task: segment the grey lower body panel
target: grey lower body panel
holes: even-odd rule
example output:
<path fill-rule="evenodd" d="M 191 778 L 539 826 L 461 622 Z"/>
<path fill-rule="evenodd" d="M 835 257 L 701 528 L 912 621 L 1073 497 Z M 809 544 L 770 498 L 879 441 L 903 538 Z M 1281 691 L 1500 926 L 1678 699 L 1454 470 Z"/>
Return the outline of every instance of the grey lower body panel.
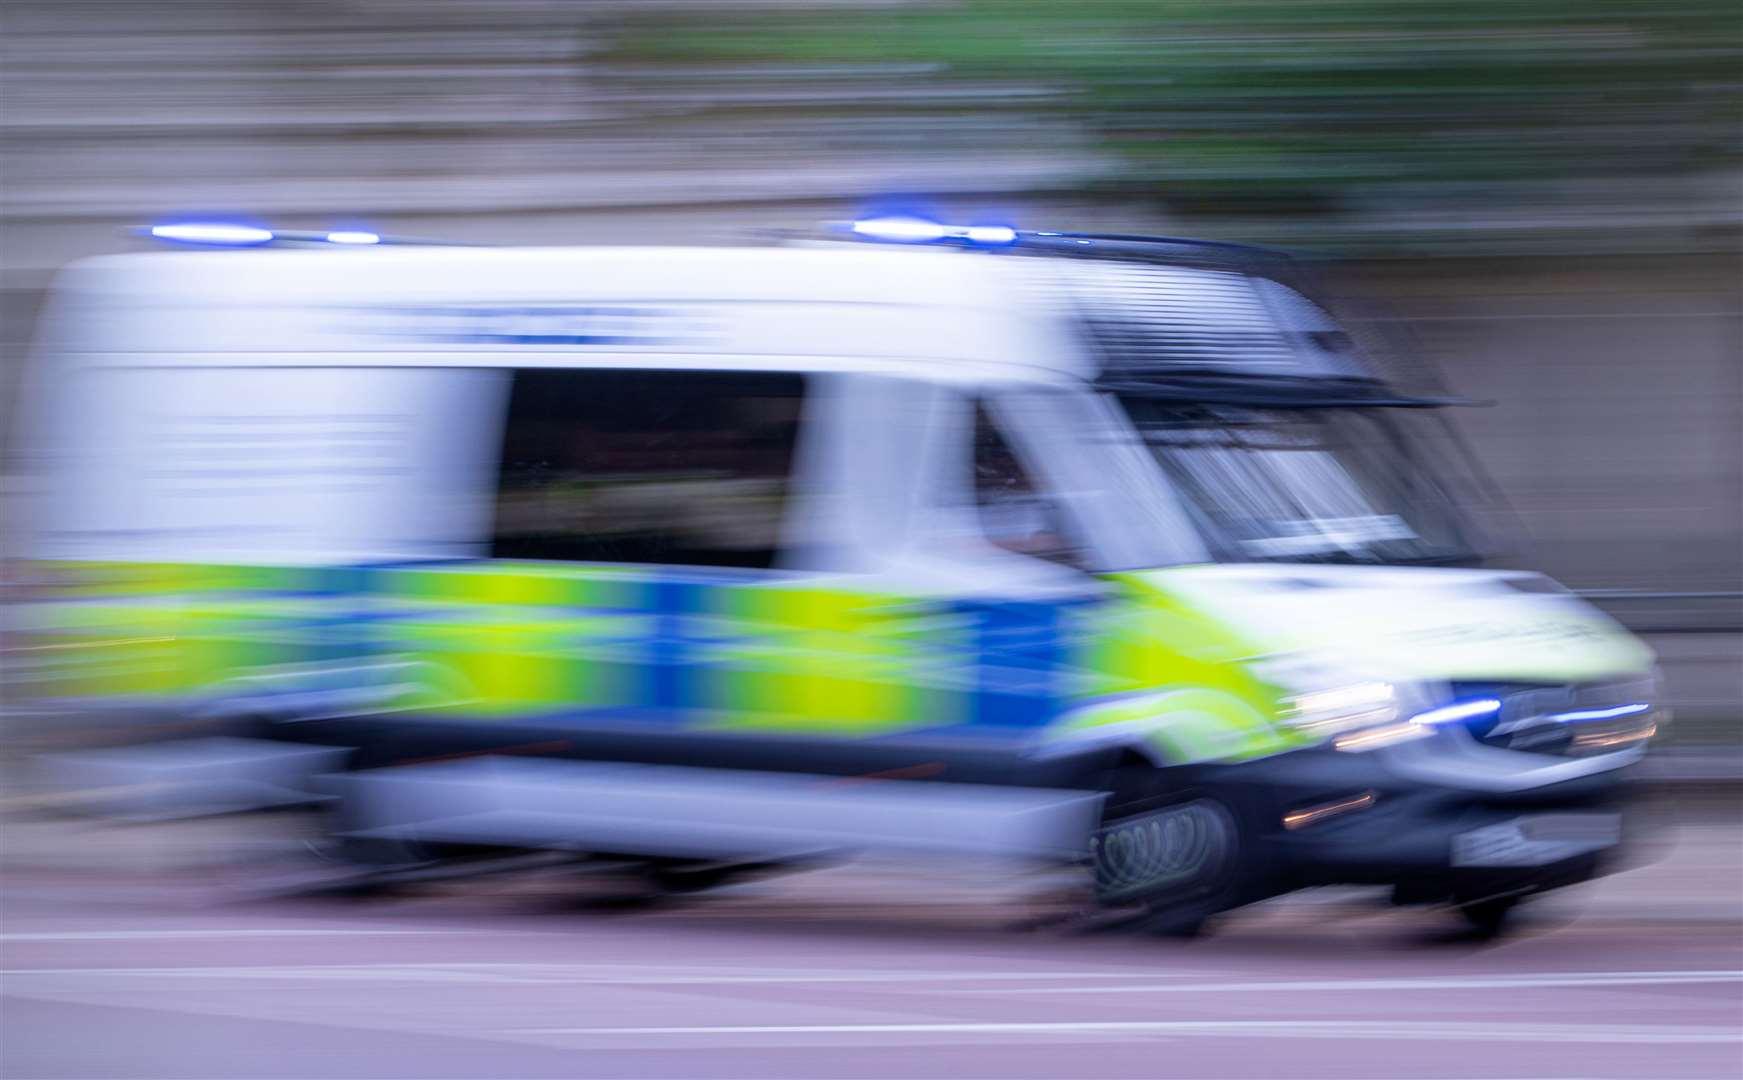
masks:
<path fill-rule="evenodd" d="M 343 748 L 311 746 L 245 738 L 213 737 L 173 740 L 45 755 L 34 761 L 36 779 L 68 808 L 129 820 L 151 820 L 309 804 L 325 798 L 314 791 L 315 778 L 342 768 L 349 751 Z"/>
<path fill-rule="evenodd" d="M 341 797 L 343 835 L 365 839 L 474 844 L 687 858 L 778 860 L 841 851 L 954 852 L 1043 859 L 1082 859 L 1100 815 L 1101 794 L 1082 791 L 836 777 L 801 774 L 499 757 L 359 771 L 328 778 L 331 792 Z"/>

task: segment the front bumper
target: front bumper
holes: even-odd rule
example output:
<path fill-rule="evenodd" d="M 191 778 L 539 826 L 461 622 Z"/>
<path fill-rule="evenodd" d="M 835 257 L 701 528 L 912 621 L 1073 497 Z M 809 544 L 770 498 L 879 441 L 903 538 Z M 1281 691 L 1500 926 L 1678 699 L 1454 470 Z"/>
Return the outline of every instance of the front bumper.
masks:
<path fill-rule="evenodd" d="M 1636 822 L 1622 787 L 1604 794 L 1585 784 L 1569 791 L 1538 790 L 1529 801 L 1473 799 L 1463 792 L 1438 791 L 1378 793 L 1371 808 L 1274 835 L 1272 844 L 1291 887 L 1328 884 L 1384 884 L 1408 886 L 1427 894 L 1465 892 L 1466 886 L 1488 891 L 1481 883 L 1511 883 L 1519 888 L 1549 888 L 1589 879 L 1617 866 L 1628 851 Z"/>
<path fill-rule="evenodd" d="M 1240 787 L 1255 816 L 1272 886 L 1278 892 L 1314 885 L 1367 884 L 1395 886 L 1401 898 L 1416 900 L 1541 890 L 1586 880 L 1618 868 L 1637 847 L 1644 823 L 1632 805 L 1627 768 L 1638 755 L 1588 762 L 1571 771 L 1558 759 L 1516 760 L 1538 757 L 1484 748 L 1474 757 L 1458 745 L 1428 746 L 1439 737 L 1406 749 L 1360 754 L 1315 749 L 1230 768 L 1223 781 Z"/>

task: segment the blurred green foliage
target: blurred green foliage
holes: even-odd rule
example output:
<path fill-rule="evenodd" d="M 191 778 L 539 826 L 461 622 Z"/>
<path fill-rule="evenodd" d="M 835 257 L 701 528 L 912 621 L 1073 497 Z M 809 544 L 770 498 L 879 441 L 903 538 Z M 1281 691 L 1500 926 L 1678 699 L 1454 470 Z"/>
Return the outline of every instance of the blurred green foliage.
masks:
<path fill-rule="evenodd" d="M 707 9 L 638 22 L 616 44 L 617 57 L 664 65 L 927 64 L 925 79 L 1016 82 L 1057 92 L 963 106 L 940 100 L 931 107 L 1019 110 L 1069 116 L 1118 163 L 1096 187 L 1155 197 L 1178 209 L 1243 213 L 1324 211 L 1438 184 L 1483 192 L 1497 183 L 1643 177 L 1731 168 L 1737 164 L 1743 53 L 1743 6 L 1733 0 L 1137 0 L 966 0 L 868 9 L 795 9 L 742 13 Z M 889 109 L 888 103 L 830 109 Z"/>

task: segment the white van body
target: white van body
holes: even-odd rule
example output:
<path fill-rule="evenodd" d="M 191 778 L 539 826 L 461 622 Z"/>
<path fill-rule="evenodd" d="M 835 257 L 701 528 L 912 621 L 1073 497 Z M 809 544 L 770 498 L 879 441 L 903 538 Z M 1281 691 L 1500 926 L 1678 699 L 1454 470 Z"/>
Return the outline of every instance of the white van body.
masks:
<path fill-rule="evenodd" d="M 344 779 L 356 837 L 769 860 L 840 846 L 924 847 L 1096 859 L 1130 768 L 1152 769 L 1172 792 L 1173 879 L 1279 850 L 1271 890 L 1322 880 L 1437 881 L 1446 873 L 1588 866 L 1617 842 L 1612 780 L 1643 752 L 1653 659 L 1618 627 L 1532 574 L 1299 561 L 1301 551 L 1349 555 L 1407 534 L 1403 518 L 1328 510 L 1312 528 L 1240 540 L 1256 559 L 1232 562 L 1207 536 L 1203 481 L 1227 466 L 1198 443 L 1216 424 L 1188 412 L 1155 420 L 1113 383 L 1086 327 L 1097 304 L 1125 303 L 1187 354 L 1233 339 L 1241 385 L 1304 378 L 1282 341 L 1321 332 L 1316 308 L 1269 279 L 1219 271 L 859 246 L 751 249 L 657 248 L 276 250 L 112 256 L 69 268 L 55 295 L 24 397 L 26 487 L 9 516 L 38 590 L 21 627 L 43 665 L 20 675 L 66 709 L 150 708 L 266 724 L 294 739 L 363 747 L 364 766 Z M 750 379 L 759 429 L 714 452 L 725 467 L 671 468 L 654 484 L 549 480 L 507 502 L 504 415 L 545 408 L 569 371 L 652 417 L 666 387 L 694 411 Z M 706 536 L 727 562 L 563 561 L 504 541 L 504 521 L 569 499 L 595 530 L 654 516 L 671 535 Z M 1587 825 L 1556 842 L 1533 839 L 1512 812 L 1448 814 L 1446 806 L 1552 791 Z M 889 777 L 888 799 L 819 788 L 817 776 Z M 781 478 L 730 462 L 764 462 L 776 438 L 790 439 Z M 1481 738 L 1445 719 L 1481 705 L 1493 726 Z M 1557 750 L 1505 742 L 1512 730 L 1554 733 Z M 623 587 L 657 600 L 557 601 Z M 455 754 L 481 759 L 383 770 L 372 766 Z M 1309 479 L 1335 464 L 1317 451 L 1294 460 Z M 596 450 L 611 417 L 566 438 Z M 988 484 L 1020 488 L 1022 497 L 989 510 Z M 619 431 L 618 471 L 642 468 Z M 1151 452 L 1186 424 L 1186 449 Z M 1369 817 L 1388 843 L 1346 824 Z"/>
<path fill-rule="evenodd" d="M 835 569 L 858 572 L 924 556 L 888 534 L 927 493 L 909 484 L 925 445 L 879 445 L 893 411 L 925 404 L 879 399 L 919 385 L 1078 389 L 1092 367 L 1057 318 L 1026 303 L 1024 265 L 931 252 L 864 250 L 584 249 L 402 249 L 126 256 L 90 260 L 68 274 L 42 350 L 62 358 L 24 414 L 39 425 L 48 497 L 27 511 L 36 556 L 51 558 L 286 558 L 331 561 L 473 555 L 485 515 L 486 500 L 465 497 L 495 452 L 475 395 L 491 393 L 477 373 L 510 366 L 804 372 L 836 384 L 818 403 L 834 412 L 813 426 L 836 445 L 816 448 L 807 468 L 840 470 L 865 490 L 806 510 L 807 527 L 834 538 Z M 276 440 L 283 456 L 251 459 L 275 487 L 298 482 L 291 461 L 314 440 L 370 437 L 412 470 L 365 480 L 370 462 L 350 460 L 359 482 L 293 499 L 247 482 L 245 465 L 225 484 L 201 485 L 170 474 L 159 433 L 172 424 L 237 426 L 240 401 L 257 402 L 262 452 Z M 1203 547 L 1162 498 L 1118 507 L 1085 505 L 1086 513 L 1151 513 L 1154 529 L 1088 527 L 1113 564 L 1140 565 L 1163 543 L 1169 564 L 1202 560 Z M 1139 454 L 1117 454 L 1114 481 L 1155 484 L 1154 467 Z M 1035 431 L 1037 442 L 1081 419 L 1066 413 Z M 334 460 L 310 460 L 304 480 L 329 476 Z M 80 467 L 93 456 L 140 471 Z M 79 453 L 57 454 L 57 439 L 78 438 Z M 1078 466 L 1036 446 L 1036 461 Z M 378 439 L 390 423 L 399 445 Z M 1065 409 L 1097 407 L 1074 398 Z"/>

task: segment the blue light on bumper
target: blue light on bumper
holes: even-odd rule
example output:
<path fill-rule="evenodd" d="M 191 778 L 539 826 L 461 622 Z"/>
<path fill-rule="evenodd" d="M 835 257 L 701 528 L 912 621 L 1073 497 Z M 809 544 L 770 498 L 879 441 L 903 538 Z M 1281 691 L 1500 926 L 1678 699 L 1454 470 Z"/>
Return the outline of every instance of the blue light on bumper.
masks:
<path fill-rule="evenodd" d="M 1501 700 L 1493 698 L 1487 698 L 1469 701 L 1457 702 L 1417 714 L 1410 719 L 1413 723 L 1427 725 L 1437 725 L 1464 721 L 1497 713 L 1502 707 Z"/>

